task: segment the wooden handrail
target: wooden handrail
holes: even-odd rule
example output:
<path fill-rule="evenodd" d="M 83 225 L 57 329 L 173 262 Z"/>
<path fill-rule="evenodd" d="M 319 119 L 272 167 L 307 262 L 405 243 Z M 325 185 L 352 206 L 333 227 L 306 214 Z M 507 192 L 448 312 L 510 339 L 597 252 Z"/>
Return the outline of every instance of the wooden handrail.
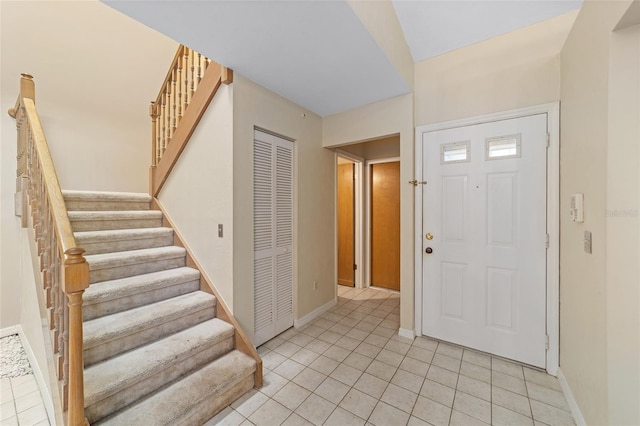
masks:
<path fill-rule="evenodd" d="M 233 71 L 214 62 L 186 46 L 180 45 L 155 100 L 151 102 L 150 113 L 152 125 L 151 140 L 150 195 L 157 196 L 211 101 L 221 84 L 231 84 L 233 80 Z"/>
<path fill-rule="evenodd" d="M 88 424 L 84 411 L 84 382 L 82 308 L 82 294 L 89 285 L 89 266 L 83 255 L 84 250 L 76 244 L 54 165 L 35 105 L 35 86 L 32 75 L 22 74 L 18 99 L 14 108 L 9 110 L 9 114 L 16 119 L 18 138 L 17 175 L 18 179 L 17 190 L 22 200 L 21 207 L 17 210 L 21 214 L 23 228 L 28 226 L 30 216 L 42 273 L 40 280 L 42 284 L 48 315 L 50 334 L 62 399 L 62 410 L 66 412 L 66 424 L 75 426 Z"/>

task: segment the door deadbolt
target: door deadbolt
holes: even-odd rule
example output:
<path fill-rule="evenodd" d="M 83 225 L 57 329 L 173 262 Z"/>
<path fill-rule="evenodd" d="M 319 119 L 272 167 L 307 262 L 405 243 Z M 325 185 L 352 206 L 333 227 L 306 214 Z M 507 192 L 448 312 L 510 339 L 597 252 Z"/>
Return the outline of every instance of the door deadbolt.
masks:
<path fill-rule="evenodd" d="M 431 254 L 433 251 L 434 250 L 430 247 L 427 247 L 425 250 L 425 251 L 427 254 Z"/>
<path fill-rule="evenodd" d="M 433 234 L 429 233 L 426 234 L 426 239 L 428 240 L 432 240 L 433 238 Z"/>

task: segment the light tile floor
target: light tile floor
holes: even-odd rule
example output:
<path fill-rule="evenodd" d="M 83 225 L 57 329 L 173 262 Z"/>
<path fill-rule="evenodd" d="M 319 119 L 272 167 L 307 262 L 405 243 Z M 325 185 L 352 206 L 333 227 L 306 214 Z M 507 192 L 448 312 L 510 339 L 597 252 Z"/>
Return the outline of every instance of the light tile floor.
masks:
<path fill-rule="evenodd" d="M 40 392 L 37 383 L 33 374 L 26 375 L 12 378 L 4 378 L 0 379 L 0 425 L 5 426 L 48 426 L 50 425 Z"/>
<path fill-rule="evenodd" d="M 573 420 L 556 378 L 536 370 L 467 349 L 422 337 L 410 340 L 398 336 L 399 318 L 399 294 L 387 291 L 374 289 L 355 289 L 338 286 L 338 305 L 318 319 L 299 329 L 290 329 L 258 348 L 264 367 L 264 386 L 259 390 L 252 390 L 208 422 L 207 425 L 337 425 L 342 426 L 371 424 L 381 426 L 394 425 L 574 425 Z"/>

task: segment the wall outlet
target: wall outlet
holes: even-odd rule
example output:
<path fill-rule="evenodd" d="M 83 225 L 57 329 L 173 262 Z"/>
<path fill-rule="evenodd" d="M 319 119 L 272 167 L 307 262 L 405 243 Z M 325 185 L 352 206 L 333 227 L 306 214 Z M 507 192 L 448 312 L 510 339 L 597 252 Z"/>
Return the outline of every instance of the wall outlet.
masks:
<path fill-rule="evenodd" d="M 313 283 L 313 289 L 316 290 L 318 289 L 318 284 L 317 280 L 314 280 Z"/>

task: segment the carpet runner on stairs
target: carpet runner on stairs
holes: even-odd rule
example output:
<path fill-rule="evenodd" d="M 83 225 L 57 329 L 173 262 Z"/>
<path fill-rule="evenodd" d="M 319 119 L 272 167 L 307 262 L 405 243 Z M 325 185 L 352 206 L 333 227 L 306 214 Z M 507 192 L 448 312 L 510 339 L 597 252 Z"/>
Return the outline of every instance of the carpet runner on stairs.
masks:
<path fill-rule="evenodd" d="M 201 425 L 254 386 L 255 360 L 234 348 L 234 327 L 216 317 L 216 297 L 200 289 L 200 272 L 186 265 L 186 250 L 173 245 L 173 229 L 162 227 L 162 213 L 150 209 L 151 197 L 145 194 L 76 191 L 62 191 L 78 245 L 86 250 L 85 256 L 90 266 L 90 286 L 84 293 L 83 313 L 85 380 L 85 412 L 90 424 L 122 425 Z"/>

